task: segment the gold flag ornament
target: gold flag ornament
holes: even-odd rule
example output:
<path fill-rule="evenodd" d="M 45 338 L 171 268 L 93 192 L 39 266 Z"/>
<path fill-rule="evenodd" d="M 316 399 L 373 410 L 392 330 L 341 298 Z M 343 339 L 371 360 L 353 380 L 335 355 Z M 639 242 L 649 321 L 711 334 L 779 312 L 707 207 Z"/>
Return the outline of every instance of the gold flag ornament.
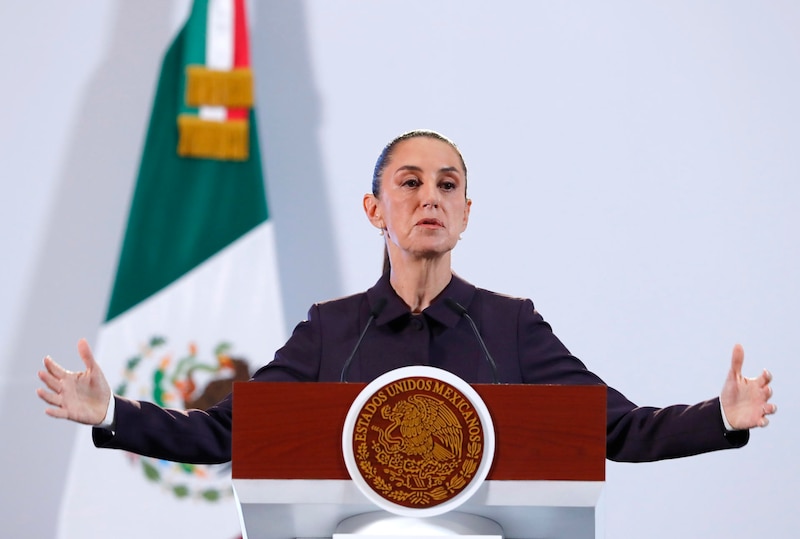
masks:
<path fill-rule="evenodd" d="M 184 38 L 184 67 L 182 99 L 177 125 L 179 134 L 177 152 L 182 157 L 221 160 L 246 161 L 250 153 L 249 119 L 254 101 L 253 78 L 250 67 L 249 46 L 244 0 L 223 1 L 207 0 L 193 10 Z"/>

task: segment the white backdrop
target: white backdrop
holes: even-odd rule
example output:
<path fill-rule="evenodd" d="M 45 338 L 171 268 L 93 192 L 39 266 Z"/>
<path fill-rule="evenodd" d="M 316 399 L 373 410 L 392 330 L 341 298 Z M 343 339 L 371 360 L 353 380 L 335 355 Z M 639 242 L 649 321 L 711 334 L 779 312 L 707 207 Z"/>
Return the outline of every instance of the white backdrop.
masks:
<path fill-rule="evenodd" d="M 573 2 L 274 0 L 259 2 L 253 11 L 253 55 L 257 75 L 263 154 L 277 238 L 287 322 L 300 321 L 311 302 L 365 289 L 378 277 L 382 241 L 361 214 L 360 197 L 368 190 L 373 162 L 385 142 L 402 131 L 422 127 L 440 130 L 460 144 L 469 168 L 469 195 L 474 201 L 470 225 L 454 257 L 456 271 L 479 286 L 531 298 L 569 348 L 605 380 L 642 405 L 694 402 L 716 395 L 723 381 L 734 342 L 745 345 L 747 374 L 772 369 L 779 414 L 743 449 L 660 463 L 607 465 L 606 521 L 608 538 L 793 537 L 800 525 L 795 492 L 800 473 L 792 445 L 798 414 L 796 343 L 800 232 L 800 6 L 790 1 Z M 89 437 L 88 431 L 46 418 L 34 395 L 35 372 L 46 352 L 79 369 L 73 346 L 80 336 L 94 337 L 105 310 L 160 58 L 186 10 L 186 2 L 0 2 L 0 49 L 5 70 L 0 145 L 2 184 L 0 295 L 0 399 L 4 408 L 0 454 L 5 467 L 0 514 L 4 536 L 52 537 L 73 436 Z"/>

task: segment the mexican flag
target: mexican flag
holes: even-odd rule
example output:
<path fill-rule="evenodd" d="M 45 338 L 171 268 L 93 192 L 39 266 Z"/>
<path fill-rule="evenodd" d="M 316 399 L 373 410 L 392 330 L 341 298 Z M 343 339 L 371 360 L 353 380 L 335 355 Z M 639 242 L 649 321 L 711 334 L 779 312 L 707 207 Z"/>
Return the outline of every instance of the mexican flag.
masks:
<path fill-rule="evenodd" d="M 250 68 L 244 0 L 195 0 L 187 21 L 165 55 L 107 316 L 93 350 L 116 394 L 175 408 L 206 408 L 225 396 L 235 380 L 246 380 L 285 340 L 273 234 L 266 201 L 253 104 L 253 84 Z M 88 431 L 77 440 L 61 508 L 59 534 L 61 538 L 116 537 L 193 537 L 231 539 L 240 535 L 239 519 L 231 488 L 229 465 L 201 466 L 162 461 L 117 451 L 95 449 Z"/>

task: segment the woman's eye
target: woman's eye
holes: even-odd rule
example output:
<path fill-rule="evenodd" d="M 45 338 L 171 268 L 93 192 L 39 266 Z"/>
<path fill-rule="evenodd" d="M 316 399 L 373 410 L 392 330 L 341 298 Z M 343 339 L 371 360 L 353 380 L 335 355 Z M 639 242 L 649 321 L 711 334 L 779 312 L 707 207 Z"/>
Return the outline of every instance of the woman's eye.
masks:
<path fill-rule="evenodd" d="M 456 188 L 456 183 L 451 181 L 446 181 L 441 183 L 441 188 L 448 191 L 453 190 Z"/>
<path fill-rule="evenodd" d="M 404 185 L 411 187 L 416 187 L 420 185 L 420 180 L 417 178 L 413 177 L 406 180 L 405 179 Z"/>

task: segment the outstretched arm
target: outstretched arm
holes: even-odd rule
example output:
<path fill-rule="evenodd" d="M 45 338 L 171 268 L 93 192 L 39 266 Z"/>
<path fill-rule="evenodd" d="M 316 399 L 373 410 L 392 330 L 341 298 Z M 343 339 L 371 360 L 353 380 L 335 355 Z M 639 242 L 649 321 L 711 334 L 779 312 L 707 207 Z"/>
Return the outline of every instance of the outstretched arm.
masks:
<path fill-rule="evenodd" d="M 744 359 L 744 352 L 742 346 L 737 344 L 733 350 L 730 370 L 723 387 L 720 398 L 724 413 L 731 426 L 735 429 L 747 429 L 755 427 L 766 427 L 770 421 L 767 416 L 775 413 L 778 408 L 775 404 L 768 402 L 773 393 L 770 383 L 772 379 L 771 373 L 765 369 L 760 376 L 753 378 L 747 378 L 742 375 L 742 367 Z"/>
<path fill-rule="evenodd" d="M 89 345 L 85 339 L 78 341 L 78 352 L 86 368 L 83 372 L 73 372 L 65 369 L 48 356 L 44 358 L 45 370 L 39 371 L 38 376 L 48 388 L 37 388 L 37 395 L 51 406 L 45 410 L 48 415 L 90 425 L 100 424 L 105 418 L 111 394 L 110 387 L 99 366 L 95 361 Z"/>

